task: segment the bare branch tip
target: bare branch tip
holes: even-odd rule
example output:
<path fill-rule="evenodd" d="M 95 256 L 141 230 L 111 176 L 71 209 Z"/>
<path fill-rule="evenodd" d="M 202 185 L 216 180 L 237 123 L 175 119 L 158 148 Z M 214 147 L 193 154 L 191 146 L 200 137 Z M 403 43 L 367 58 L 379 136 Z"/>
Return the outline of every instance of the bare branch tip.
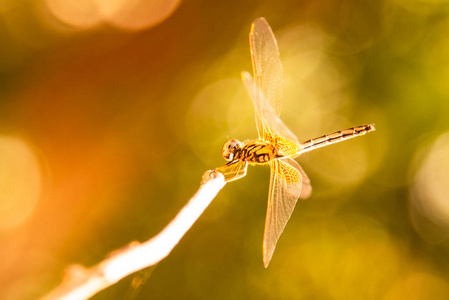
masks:
<path fill-rule="evenodd" d="M 78 282 L 84 280 L 88 277 L 89 271 L 87 268 L 82 265 L 78 264 L 72 264 L 67 267 L 64 271 L 64 279 L 70 281 L 74 282 Z"/>
<path fill-rule="evenodd" d="M 224 176 L 221 173 L 215 170 L 208 170 L 203 174 L 201 183 L 202 185 L 210 181 L 210 180 L 214 180 L 221 176 Z"/>

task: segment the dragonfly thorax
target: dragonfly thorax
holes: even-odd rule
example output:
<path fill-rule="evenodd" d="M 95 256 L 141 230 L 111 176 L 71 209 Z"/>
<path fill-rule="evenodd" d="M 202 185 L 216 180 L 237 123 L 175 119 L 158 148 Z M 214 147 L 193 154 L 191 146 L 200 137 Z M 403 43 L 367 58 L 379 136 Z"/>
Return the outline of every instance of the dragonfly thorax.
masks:
<path fill-rule="evenodd" d="M 285 156 L 281 152 L 276 149 L 272 144 L 258 140 L 246 141 L 243 143 L 237 140 L 230 140 L 224 144 L 223 149 L 223 156 L 226 160 L 231 161 L 237 160 L 246 161 L 250 163 L 262 164 L 267 163 L 275 159 L 280 158 Z"/>

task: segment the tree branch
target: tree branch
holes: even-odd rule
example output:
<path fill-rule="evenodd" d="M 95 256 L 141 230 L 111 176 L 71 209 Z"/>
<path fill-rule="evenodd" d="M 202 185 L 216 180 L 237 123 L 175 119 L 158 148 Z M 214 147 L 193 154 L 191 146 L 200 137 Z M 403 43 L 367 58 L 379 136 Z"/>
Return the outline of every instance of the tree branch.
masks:
<path fill-rule="evenodd" d="M 197 192 L 181 210 L 176 216 L 160 233 L 144 243 L 134 242 L 120 249 L 111 252 L 105 260 L 90 268 L 79 265 L 73 265 L 68 267 L 64 277 L 63 282 L 48 294 L 41 298 L 42 300 L 59 299 L 69 300 L 87 299 L 102 290 L 114 284 L 121 279 L 135 272 L 155 264 L 165 258 L 177 244 L 184 235 L 201 215 L 217 194 L 222 189 L 226 183 L 222 174 L 215 171 L 207 171 L 203 176 L 202 184 Z"/>

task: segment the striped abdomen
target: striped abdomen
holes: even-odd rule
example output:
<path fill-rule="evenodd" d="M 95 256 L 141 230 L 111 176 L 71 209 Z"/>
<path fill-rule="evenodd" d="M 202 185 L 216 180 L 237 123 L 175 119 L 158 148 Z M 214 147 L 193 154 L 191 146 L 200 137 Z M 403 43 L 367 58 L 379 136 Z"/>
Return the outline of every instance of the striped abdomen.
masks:
<path fill-rule="evenodd" d="M 322 136 L 317 138 L 311 139 L 301 143 L 303 147 L 299 152 L 302 153 L 335 143 L 348 139 L 363 135 L 371 131 L 375 130 L 374 124 L 370 124 L 368 125 L 364 125 L 351 128 L 344 130 L 338 131 L 334 133 Z"/>

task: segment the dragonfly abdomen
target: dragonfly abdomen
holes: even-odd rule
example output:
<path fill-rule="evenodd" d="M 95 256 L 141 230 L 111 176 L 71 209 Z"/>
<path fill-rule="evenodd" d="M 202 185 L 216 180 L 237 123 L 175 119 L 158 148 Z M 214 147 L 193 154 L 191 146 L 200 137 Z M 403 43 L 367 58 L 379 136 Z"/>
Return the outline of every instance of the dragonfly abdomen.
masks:
<path fill-rule="evenodd" d="M 242 160 L 246 161 L 250 163 L 255 163 L 262 164 L 267 163 L 277 158 L 283 157 L 273 146 L 267 143 L 258 141 L 251 141 L 246 144 L 240 151 L 236 156 L 236 158 Z"/>
<path fill-rule="evenodd" d="M 321 136 L 321 137 L 310 139 L 302 143 L 301 153 L 309 151 L 318 148 L 342 141 L 348 139 L 363 135 L 371 131 L 375 130 L 373 123 L 368 125 L 364 125 L 351 128 L 335 132 L 331 134 Z"/>

